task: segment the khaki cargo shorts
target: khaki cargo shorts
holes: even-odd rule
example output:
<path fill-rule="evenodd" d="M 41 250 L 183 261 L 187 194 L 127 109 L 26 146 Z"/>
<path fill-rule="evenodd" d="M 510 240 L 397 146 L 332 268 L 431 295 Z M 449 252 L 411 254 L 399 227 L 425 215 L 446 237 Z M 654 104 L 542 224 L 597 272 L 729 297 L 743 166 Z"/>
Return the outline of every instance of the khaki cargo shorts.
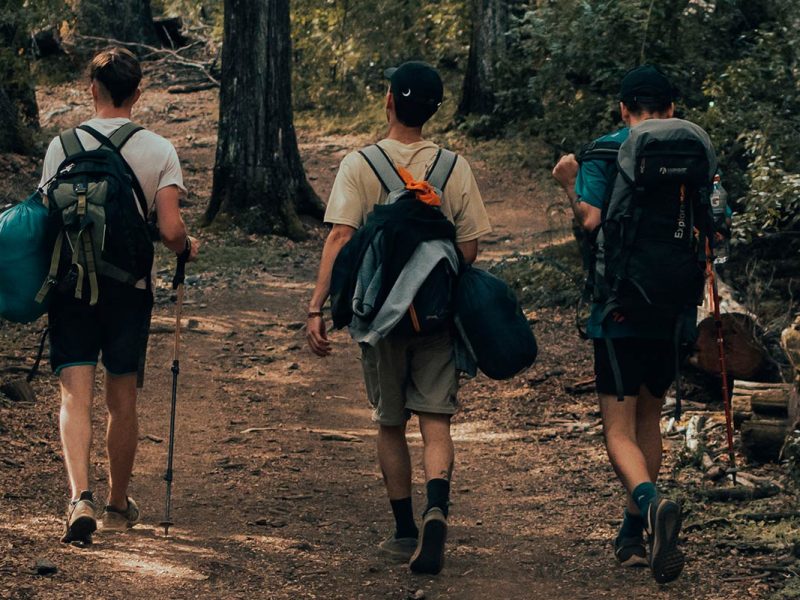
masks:
<path fill-rule="evenodd" d="M 362 362 L 368 398 L 373 409 L 373 421 L 389 427 L 403 425 L 413 413 L 455 414 L 458 408 L 457 397 L 458 383 L 453 352 L 453 340 L 449 331 L 427 336 L 408 336 L 394 335 L 382 340 L 374 347 L 362 345 Z"/>

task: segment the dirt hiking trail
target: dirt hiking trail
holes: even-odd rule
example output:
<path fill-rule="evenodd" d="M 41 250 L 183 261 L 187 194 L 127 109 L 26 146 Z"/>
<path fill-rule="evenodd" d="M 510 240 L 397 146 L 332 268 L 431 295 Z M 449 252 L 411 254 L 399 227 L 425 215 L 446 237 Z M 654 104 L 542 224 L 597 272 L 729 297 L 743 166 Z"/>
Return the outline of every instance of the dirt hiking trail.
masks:
<path fill-rule="evenodd" d="M 36 381 L 37 403 L 0 408 L 0 432 L 5 440 L 0 468 L 0 599 L 144 598 L 415 598 L 571 600 L 609 598 L 718 599 L 766 596 L 758 581 L 725 581 L 736 569 L 735 559 L 707 540 L 687 534 L 685 575 L 675 584 L 659 589 L 646 570 L 624 570 L 615 563 L 610 543 L 622 513 L 623 496 L 604 453 L 594 396 L 575 384 L 593 377 L 589 347 L 576 338 L 570 311 L 544 310 L 534 315 L 541 353 L 536 366 L 510 382 L 498 383 L 479 377 L 462 385 L 462 408 L 453 425 L 456 455 L 447 561 L 440 577 L 421 577 L 378 555 L 375 546 L 390 532 L 393 522 L 375 456 L 375 434 L 362 383 L 358 349 L 344 332 L 334 333 L 335 354 L 325 361 L 312 356 L 305 346 L 303 321 L 325 230 L 319 228 L 308 243 L 271 240 L 267 251 L 244 265 L 223 268 L 205 263 L 189 269 L 180 380 L 173 508 L 174 527 L 166 539 L 157 524 L 162 518 L 171 372 L 173 305 L 167 285 L 172 265 L 163 261 L 149 352 L 147 380 L 140 402 L 140 444 L 131 492 L 142 508 L 143 522 L 127 534 L 96 534 L 94 545 L 84 550 L 58 543 L 67 488 L 59 451 L 57 383 L 48 372 Z M 147 90 L 137 120 L 170 138 L 177 147 L 190 191 L 189 222 L 195 225 L 207 201 L 213 163 L 216 105 L 212 92 L 177 98 L 153 88 Z M 484 193 L 495 231 L 483 245 L 484 264 L 515 251 L 530 252 L 538 234 L 553 228 L 546 214 L 550 190 L 525 173 L 502 173 L 467 153 Z M 345 153 L 371 140 L 355 136 L 316 137 L 312 131 L 300 130 L 301 147 L 311 179 L 321 197 L 326 198 L 338 163 Z M 39 100 L 46 126 L 60 129 L 90 115 L 83 90 L 64 87 Z M 95 403 L 94 479 L 97 497 L 105 498 L 104 407 L 99 393 Z M 30 357 L 37 328 L 4 326 L 3 339 Z M 421 440 L 413 420 L 411 446 L 415 468 L 415 512 L 422 510 Z M 58 571 L 47 578 L 33 574 L 36 560 L 52 561 Z M 664 469 L 663 489 L 678 492 L 668 457 Z M 222 235 L 199 230 L 209 252 Z M 236 265 L 236 250 L 230 250 L 227 265 Z"/>

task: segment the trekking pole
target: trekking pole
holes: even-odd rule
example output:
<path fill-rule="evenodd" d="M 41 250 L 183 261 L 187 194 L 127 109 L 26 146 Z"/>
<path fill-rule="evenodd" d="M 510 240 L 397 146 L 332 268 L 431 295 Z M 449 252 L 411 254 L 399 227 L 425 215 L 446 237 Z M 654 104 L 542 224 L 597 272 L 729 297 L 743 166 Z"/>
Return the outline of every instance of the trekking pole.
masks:
<path fill-rule="evenodd" d="M 716 329 L 723 397 L 726 422 L 726 431 L 730 469 L 734 485 L 736 485 L 736 464 L 733 443 L 733 430 L 727 370 L 725 356 L 723 331 L 721 318 L 719 292 L 711 255 L 710 242 L 706 239 L 707 272 L 709 283 L 709 293 Z"/>
<path fill-rule="evenodd" d="M 159 524 L 164 527 L 165 536 L 168 535 L 169 528 L 173 523 L 170 518 L 171 506 L 171 496 L 173 476 L 174 439 L 175 427 L 178 377 L 180 370 L 179 362 L 180 338 L 184 292 L 185 270 L 186 264 L 191 252 L 191 246 L 187 245 L 186 249 L 178 256 L 176 269 L 172 284 L 172 288 L 177 291 L 175 334 L 173 360 L 171 371 L 173 375 L 169 435 L 168 455 L 166 471 L 164 477 L 166 484 L 165 509 L 164 520 Z"/>

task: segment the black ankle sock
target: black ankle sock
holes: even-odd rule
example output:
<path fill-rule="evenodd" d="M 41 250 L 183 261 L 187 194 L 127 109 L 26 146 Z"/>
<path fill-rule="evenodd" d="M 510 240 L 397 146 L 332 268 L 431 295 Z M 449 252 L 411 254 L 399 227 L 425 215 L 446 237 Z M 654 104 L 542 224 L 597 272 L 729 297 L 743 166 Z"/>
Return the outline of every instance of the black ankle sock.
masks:
<path fill-rule="evenodd" d="M 427 498 L 428 502 L 426 510 L 426 514 L 432 508 L 440 508 L 446 517 L 448 515 L 450 483 L 449 480 L 443 479 L 433 479 L 427 482 Z"/>
<path fill-rule="evenodd" d="M 395 538 L 414 538 L 418 537 L 418 529 L 414 520 L 412 504 L 412 499 L 408 497 L 402 499 L 394 500 L 390 500 L 390 502 L 396 523 L 396 527 Z"/>

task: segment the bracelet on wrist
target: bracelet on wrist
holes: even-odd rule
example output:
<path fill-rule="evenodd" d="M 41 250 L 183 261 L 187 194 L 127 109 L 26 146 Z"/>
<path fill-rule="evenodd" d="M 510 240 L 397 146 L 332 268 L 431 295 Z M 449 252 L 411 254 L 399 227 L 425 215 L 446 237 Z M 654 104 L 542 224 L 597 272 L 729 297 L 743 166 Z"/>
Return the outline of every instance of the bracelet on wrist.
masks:
<path fill-rule="evenodd" d="M 322 311 L 310 311 L 306 314 L 308 319 L 317 318 L 317 317 L 321 318 L 324 316 Z"/>

